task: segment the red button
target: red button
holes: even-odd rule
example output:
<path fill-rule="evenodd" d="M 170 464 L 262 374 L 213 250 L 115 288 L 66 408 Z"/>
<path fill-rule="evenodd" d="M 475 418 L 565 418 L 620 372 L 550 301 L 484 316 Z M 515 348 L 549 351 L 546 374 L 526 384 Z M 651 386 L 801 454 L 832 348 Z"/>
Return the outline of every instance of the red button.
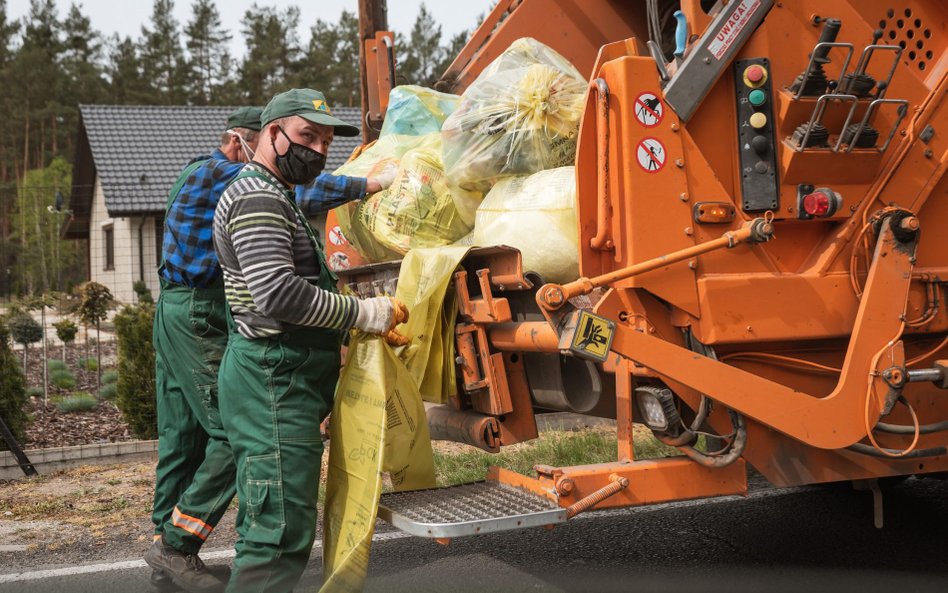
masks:
<path fill-rule="evenodd" d="M 764 69 L 757 65 L 748 67 L 745 73 L 746 77 L 750 82 L 757 83 L 763 79 L 764 75 Z"/>

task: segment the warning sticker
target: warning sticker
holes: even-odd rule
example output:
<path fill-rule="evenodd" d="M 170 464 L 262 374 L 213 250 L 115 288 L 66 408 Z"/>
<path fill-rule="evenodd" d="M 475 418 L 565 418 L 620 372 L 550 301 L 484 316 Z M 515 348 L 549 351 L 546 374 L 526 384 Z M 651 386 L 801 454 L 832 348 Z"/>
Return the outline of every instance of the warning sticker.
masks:
<path fill-rule="evenodd" d="M 663 120 L 664 108 L 662 102 L 654 93 L 648 92 L 643 92 L 636 97 L 635 104 L 635 116 L 638 122 L 646 127 L 655 127 Z"/>
<path fill-rule="evenodd" d="M 570 350 L 579 356 L 605 362 L 612 342 L 615 324 L 607 319 L 595 315 L 585 310 L 580 310 L 575 332 L 570 345 Z"/>
<path fill-rule="evenodd" d="M 657 173 L 663 168 L 667 158 L 665 147 L 658 139 L 649 137 L 640 141 L 637 147 L 636 152 L 637 161 L 640 167 L 647 172 L 652 173 Z"/>
<path fill-rule="evenodd" d="M 760 0 L 741 0 L 734 3 L 735 7 L 730 16 L 712 41 L 708 46 L 708 50 L 716 59 L 720 60 L 735 41 L 739 34 L 749 22 L 750 18 L 757 10 L 760 6 Z"/>
<path fill-rule="evenodd" d="M 343 245 L 347 243 L 347 241 L 341 230 L 340 226 L 338 225 L 330 229 L 329 235 L 329 239 L 331 244 L 336 245 Z"/>

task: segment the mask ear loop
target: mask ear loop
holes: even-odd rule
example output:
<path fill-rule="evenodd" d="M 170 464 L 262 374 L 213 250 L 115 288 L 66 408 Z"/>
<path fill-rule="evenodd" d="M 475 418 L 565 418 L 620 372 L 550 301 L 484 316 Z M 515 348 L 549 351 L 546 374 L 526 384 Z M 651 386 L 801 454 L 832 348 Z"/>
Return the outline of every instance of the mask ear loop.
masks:
<path fill-rule="evenodd" d="M 238 133 L 228 129 L 228 133 L 237 138 L 241 145 L 248 162 L 252 160 L 255 156 L 255 152 L 249 146 L 249 145 L 242 136 Z"/>

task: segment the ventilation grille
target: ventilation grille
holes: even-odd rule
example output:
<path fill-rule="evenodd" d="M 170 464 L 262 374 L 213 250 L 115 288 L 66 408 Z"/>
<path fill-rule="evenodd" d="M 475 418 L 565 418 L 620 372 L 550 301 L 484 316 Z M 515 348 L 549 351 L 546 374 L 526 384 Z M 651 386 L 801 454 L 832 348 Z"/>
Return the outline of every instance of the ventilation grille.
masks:
<path fill-rule="evenodd" d="M 918 14 L 913 14 L 911 7 L 900 10 L 889 8 L 886 13 L 885 18 L 879 21 L 879 26 L 884 33 L 881 42 L 897 45 L 903 48 L 903 57 L 910 66 L 915 66 L 921 71 L 925 71 L 932 63 L 935 56 L 933 49 L 932 32 L 925 24 Z"/>

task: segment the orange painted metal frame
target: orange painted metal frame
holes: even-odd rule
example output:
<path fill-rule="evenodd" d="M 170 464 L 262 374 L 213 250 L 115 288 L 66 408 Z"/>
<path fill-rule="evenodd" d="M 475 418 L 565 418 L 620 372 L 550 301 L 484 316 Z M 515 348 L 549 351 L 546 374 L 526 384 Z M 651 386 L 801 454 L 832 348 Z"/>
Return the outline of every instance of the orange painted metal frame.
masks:
<path fill-rule="evenodd" d="M 948 219 L 948 135 L 922 131 L 948 129 L 948 43 L 942 34 L 925 41 L 937 58 L 925 70 L 906 60 L 897 68 L 886 97 L 908 99 L 911 109 L 886 153 L 861 148 L 845 154 L 819 150 L 796 153 L 784 140 L 808 118 L 816 99 L 794 100 L 784 89 L 804 67 L 820 32 L 811 15 L 828 13 L 846 22 L 839 40 L 865 46 L 890 5 L 880 0 L 805 0 L 777 3 L 737 58 L 769 57 L 776 119 L 780 207 L 774 211 L 776 238 L 768 243 L 705 251 L 697 248 L 739 229 L 753 217 L 741 210 L 734 75 L 726 71 L 686 125 L 666 105 L 660 124 L 644 130 L 634 117 L 634 98 L 644 91 L 662 97 L 656 68 L 638 40 L 648 37 L 643 3 L 501 0 L 448 70 L 442 89 L 460 92 L 517 37 L 532 36 L 565 54 L 591 82 L 580 131 L 576 159 L 580 270 L 586 279 L 602 277 L 611 288 L 595 311 L 617 323 L 612 355 L 603 368 L 615 373 L 619 458 L 615 463 L 567 468 L 539 467 L 537 479 L 492 469 L 491 477 L 538 493 L 568 507 L 625 477 L 631 484 L 596 505 L 601 508 L 744 492 L 746 485 L 744 460 L 715 471 L 683 459 L 633 460 L 633 392 L 636 382 L 664 382 L 692 409 L 703 393 L 720 403 L 708 420 L 721 435 L 729 429 L 725 406 L 746 415 L 748 427 L 746 458 L 778 486 L 947 470 L 948 455 L 920 460 L 869 457 L 841 449 L 861 440 L 883 410 L 889 389 L 880 375 L 886 368 L 925 365 L 945 354 L 934 349 L 948 332 L 948 307 L 933 308 L 932 292 L 948 299 L 948 233 L 939 232 Z M 502 417 L 503 445 L 535 435 L 535 420 L 519 352 L 555 352 L 559 337 L 548 323 L 513 323 L 500 291 L 529 289 L 518 266 L 499 253 L 465 265 L 480 293 L 475 299 L 459 290 L 462 311 L 475 329 L 461 357 L 505 375 L 512 411 Z M 844 196 L 843 208 L 826 220 L 799 220 L 795 202 L 798 183 L 830 187 Z M 873 214 L 890 205 L 912 212 L 923 230 L 916 250 L 899 242 L 885 223 L 879 232 L 864 233 Z M 925 423 L 948 418 L 948 403 L 930 384 L 909 384 L 903 393 Z M 737 217 L 727 225 L 695 222 L 691 207 L 701 201 L 736 205 Z M 637 149 L 647 137 L 661 143 L 666 158 L 652 173 L 636 165 Z M 906 4 L 924 23 L 943 23 L 947 14 L 943 2 L 917 0 Z M 684 0 L 682 8 L 697 35 L 709 20 L 696 0 Z M 682 329 L 715 350 L 721 361 L 702 356 L 684 347 Z M 546 304 L 559 306 L 592 286 L 581 280 Z M 906 448 L 905 436 L 878 435 L 883 447 Z M 943 433 L 922 436 L 920 446 L 948 445 Z M 823 122 L 836 134 L 843 118 L 830 108 Z M 895 114 L 880 112 L 874 124 L 882 131 L 894 122 Z M 885 422 L 911 423 L 903 408 L 897 407 Z M 840 77 L 838 59 L 825 67 L 830 78 Z M 803 362 L 791 367 L 781 358 Z"/>

